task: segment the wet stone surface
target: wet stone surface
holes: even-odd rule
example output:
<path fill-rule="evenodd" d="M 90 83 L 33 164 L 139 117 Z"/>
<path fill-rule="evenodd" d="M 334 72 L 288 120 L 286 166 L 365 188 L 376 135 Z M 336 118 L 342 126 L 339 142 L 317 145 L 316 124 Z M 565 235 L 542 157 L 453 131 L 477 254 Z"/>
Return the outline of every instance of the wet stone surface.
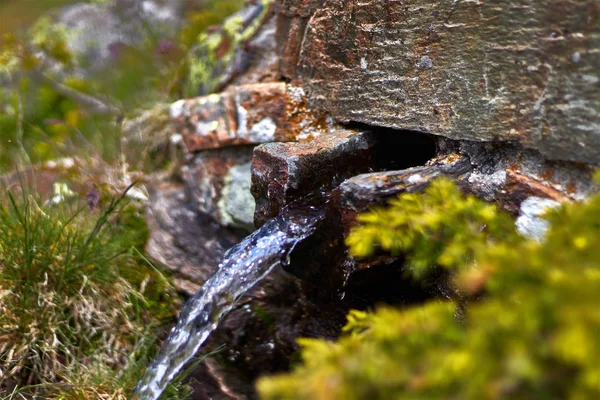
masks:
<path fill-rule="evenodd" d="M 431 180 L 443 175 L 456 181 L 461 189 L 482 199 L 495 202 L 502 208 L 516 216 L 521 215 L 521 223 L 529 235 L 539 237 L 543 230 L 538 215 L 529 207 L 523 208 L 522 202 L 533 199 L 540 199 L 536 204 L 552 204 L 583 199 L 595 189 L 591 182 L 592 168 L 576 163 L 545 161 L 539 153 L 515 145 L 444 141 L 438 143 L 438 155 L 422 166 L 405 169 L 374 172 L 353 176 L 343 182 L 331 192 L 327 220 L 315 236 L 299 246 L 296 260 L 285 269 L 303 280 L 317 282 L 333 291 L 341 290 L 357 271 L 393 262 L 396 258 L 383 255 L 364 260 L 355 260 L 347 255 L 344 239 L 357 222 L 357 215 L 376 205 L 384 205 L 390 199 L 402 193 L 418 192 L 424 190 Z M 274 199 L 285 198 L 281 186 L 272 184 L 257 202 L 275 206 L 271 211 L 276 212 L 277 204 Z M 289 168 L 284 162 L 280 167 L 269 158 L 271 167 L 265 176 L 272 181 L 285 175 Z M 399 159 L 411 152 L 410 148 L 398 149 Z M 317 167 L 313 173 L 318 174 L 321 169 Z"/>
<path fill-rule="evenodd" d="M 316 190 L 330 188 L 344 179 L 366 171 L 373 167 L 376 141 L 372 133 L 347 130 L 341 130 L 331 134 L 319 137 L 311 141 L 295 143 L 271 143 L 255 147 L 252 164 L 252 185 L 251 190 L 256 200 L 255 225 L 260 226 L 269 219 L 279 214 L 284 205 L 295 199 L 300 198 Z"/>

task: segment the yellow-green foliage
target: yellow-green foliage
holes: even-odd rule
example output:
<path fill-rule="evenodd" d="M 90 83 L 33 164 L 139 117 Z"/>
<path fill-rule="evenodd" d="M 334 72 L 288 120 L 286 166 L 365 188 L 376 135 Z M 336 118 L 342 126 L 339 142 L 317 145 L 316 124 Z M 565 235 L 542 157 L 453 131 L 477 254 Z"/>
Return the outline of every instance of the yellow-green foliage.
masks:
<path fill-rule="evenodd" d="M 70 33 L 66 25 L 54 21 L 49 17 L 41 17 L 30 30 L 31 43 L 41 50 L 49 56 L 67 66 L 70 66 L 74 61 L 72 52 L 68 49 L 67 41 Z"/>
<path fill-rule="evenodd" d="M 472 198 L 460 196 L 449 181 L 438 180 L 422 195 L 403 194 L 387 209 L 374 210 L 361 218 L 362 224 L 348 240 L 352 253 L 365 256 L 378 249 L 408 253 L 412 276 L 420 276 L 429 262 L 451 269 L 456 289 L 470 297 L 464 321 L 455 317 L 456 305 L 451 302 L 433 301 L 417 307 L 401 309 L 383 306 L 374 312 L 350 312 L 343 336 L 336 343 L 313 339 L 301 340 L 303 362 L 291 374 L 262 379 L 257 386 L 264 399 L 432 399 L 592 399 L 600 396 L 600 195 L 596 195 L 583 204 L 567 204 L 548 215 L 551 227 L 543 244 L 518 237 L 507 217 L 493 207 Z"/>
<path fill-rule="evenodd" d="M 475 254 L 481 252 L 491 244 L 499 241 L 512 242 L 520 240 L 514 229 L 513 221 L 509 216 L 497 212 L 496 206 L 481 201 L 472 196 L 464 197 L 450 180 L 437 180 L 427 189 L 426 194 L 403 194 L 400 198 L 390 201 L 390 208 L 379 208 L 359 216 L 358 220 L 363 224 L 354 229 L 347 239 L 347 243 L 353 256 L 360 257 L 370 256 L 379 249 L 396 254 L 403 253 L 408 254 L 408 264 L 412 274 L 418 277 L 433 265 L 438 265 L 451 269 L 459 268 L 472 261 Z"/>
<path fill-rule="evenodd" d="M 186 13 L 182 30 L 166 34 L 153 31 L 154 26 L 145 26 L 147 37 L 135 45 L 116 42 L 110 46 L 110 59 L 104 64 L 86 52 L 77 51 L 68 44 L 80 33 L 58 22 L 52 13 L 42 16 L 24 33 L 0 30 L 0 139 L 3 145 L 0 149 L 0 172 L 28 162 L 38 162 L 63 156 L 72 156 L 102 158 L 110 163 L 130 154 L 139 155 L 138 149 L 124 149 L 118 122 L 123 115 L 127 119 L 137 116 L 140 109 L 148 109 L 157 103 L 168 103 L 182 97 L 185 77 L 191 76 L 195 86 L 214 87 L 226 67 L 233 58 L 233 49 L 255 26 L 241 27 L 235 32 L 216 38 L 217 42 L 232 45 L 220 60 L 216 60 L 217 48 L 207 43 L 205 57 L 200 59 L 187 57 L 188 50 L 199 43 L 198 38 L 212 36 L 204 33 L 209 26 L 218 24 L 245 4 L 244 0 L 210 0 L 197 2 L 181 1 Z M 12 12 L 46 8 L 52 3 L 56 6 L 70 2 L 68 0 L 47 1 L 47 6 L 23 7 L 12 4 Z M 100 112 L 81 99 L 86 96 L 111 107 L 109 112 Z M 108 0 L 93 0 L 109 8 Z M 10 13 L 2 16 L 2 20 L 11 19 Z M 226 33 L 237 27 L 230 26 Z M 95 153 L 88 152 L 93 146 Z"/>
<path fill-rule="evenodd" d="M 181 41 L 189 47 L 196 46 L 198 47 L 188 55 L 187 82 L 184 95 L 190 97 L 199 95 L 198 88 L 203 86 L 205 92 L 211 92 L 218 84 L 223 68 L 221 67 L 231 61 L 233 47 L 224 56 L 225 60 L 219 60 L 217 56 L 217 50 L 222 43 L 229 45 L 230 38 L 226 30 L 211 33 L 207 32 L 207 28 L 223 23 L 224 18 L 238 11 L 244 4 L 239 0 L 221 0 L 219 1 L 211 1 L 209 5 L 201 11 L 193 12 L 187 17 L 188 23 L 181 33 Z"/>
<path fill-rule="evenodd" d="M 246 3 L 242 0 L 208 0 L 202 9 L 189 11 L 186 17 L 186 24 L 183 28 L 180 34 L 180 39 L 185 46 L 190 47 L 199 43 L 198 36 L 211 26 L 215 26 L 221 23 L 227 16 L 231 15 L 240 10 Z"/>

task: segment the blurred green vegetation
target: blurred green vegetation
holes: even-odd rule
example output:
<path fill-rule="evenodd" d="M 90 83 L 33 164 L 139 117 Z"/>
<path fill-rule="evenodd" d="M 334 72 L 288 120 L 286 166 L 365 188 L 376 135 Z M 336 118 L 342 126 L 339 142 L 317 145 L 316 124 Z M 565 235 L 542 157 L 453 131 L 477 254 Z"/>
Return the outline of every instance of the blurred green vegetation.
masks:
<path fill-rule="evenodd" d="M 110 47 L 111 59 L 107 65 L 93 66 L 94 59 L 85 59 L 74 53 L 69 46 L 70 31 L 66 26 L 55 22 L 56 12 L 44 14 L 38 18 L 40 13 L 70 2 L 58 1 L 8 2 L 1 5 L 3 27 L 0 42 L 0 172 L 22 165 L 64 156 L 97 157 L 113 165 L 124 160 L 129 154 L 137 156 L 145 149 L 123 149 L 124 135 L 121 122 L 125 118 L 134 118 L 143 110 L 151 109 L 154 105 L 171 102 L 181 97 L 188 73 L 189 50 L 198 43 L 203 32 L 212 25 L 217 24 L 244 4 L 243 0 L 186 0 L 184 22 L 179 30 L 168 33 L 156 31 L 150 26 L 144 26 L 147 31 L 143 39 L 134 46 L 116 42 Z M 24 23 L 32 23 L 26 29 L 22 29 Z"/>
<path fill-rule="evenodd" d="M 14 33 L 26 29 L 34 23 L 36 19 L 43 15 L 46 12 L 59 7 L 78 2 L 75 0 L 0 0 L 0 35 L 8 33 Z"/>
<path fill-rule="evenodd" d="M 134 46 L 117 43 L 110 48 L 110 62 L 97 68 L 69 47 L 72 32 L 55 20 L 56 12 L 50 10 L 76 1 L 0 1 L 0 173 L 18 168 L 32 171 L 27 166 L 60 157 L 78 157 L 74 170 L 63 171 L 75 185 L 88 186 L 93 182 L 100 195 L 100 207 L 90 208 L 62 182 L 53 189 L 63 194 L 58 202 L 43 200 L 42 195 L 20 188 L 13 194 L 5 187 L 0 198 L 0 398 L 96 399 L 101 398 L 124 399 L 157 352 L 160 342 L 158 336 L 173 319 L 181 300 L 165 275 L 143 254 L 148 234 L 142 205 L 114 195 L 111 185 L 117 186 L 112 168 L 122 173 L 121 163 L 134 163 L 147 156 L 145 150 L 159 148 L 164 137 L 153 138 L 154 131 L 162 131 L 168 114 L 166 104 L 179 98 L 187 81 L 190 49 L 201 43 L 203 32 L 243 6 L 244 0 L 182 0 L 186 8 L 182 28 L 167 34 L 158 34 L 149 25 L 144 39 Z M 161 398 L 186 398 L 190 390 L 176 381 Z M 127 124 L 146 136 L 132 140 L 124 131 Z M 112 0 L 88 0 L 92 3 L 104 4 Z"/>
<path fill-rule="evenodd" d="M 256 1 L 263 6 L 260 14 L 250 21 L 244 21 L 243 17 L 239 15 L 230 17 L 222 24 L 221 29 L 211 32 L 194 29 L 191 34 L 185 34 L 189 37 L 196 37 L 197 45 L 188 58 L 188 78 L 182 94 L 186 97 L 192 97 L 211 93 L 223 88 L 228 79 L 224 76 L 229 66 L 235 64 L 236 52 L 239 46 L 255 34 L 269 12 L 269 5 L 273 0 L 260 0 Z M 194 28 L 202 22 L 207 23 L 215 18 L 214 13 L 199 13 L 195 24 L 190 26 Z M 219 8 L 220 12 L 227 12 L 235 7 L 233 3 L 221 2 Z M 234 69 L 240 66 L 234 66 Z"/>
<path fill-rule="evenodd" d="M 383 251 L 407 254 L 406 275 L 417 281 L 436 268 L 448 269 L 454 288 L 454 301 L 434 301 L 408 308 L 379 307 L 375 312 L 350 311 L 344 335 L 336 342 L 314 339 L 300 340 L 303 362 L 289 374 L 261 379 L 257 386 L 263 399 L 587 399 L 600 398 L 600 197 L 598 193 L 585 202 L 567 204 L 546 214 L 551 226 L 542 244 L 517 235 L 510 218 L 494 207 L 470 196 L 463 196 L 449 180 L 434 181 L 423 194 L 403 194 L 388 207 L 375 209 L 360 217 L 360 224 L 347 239 L 351 254 L 360 257 Z"/>

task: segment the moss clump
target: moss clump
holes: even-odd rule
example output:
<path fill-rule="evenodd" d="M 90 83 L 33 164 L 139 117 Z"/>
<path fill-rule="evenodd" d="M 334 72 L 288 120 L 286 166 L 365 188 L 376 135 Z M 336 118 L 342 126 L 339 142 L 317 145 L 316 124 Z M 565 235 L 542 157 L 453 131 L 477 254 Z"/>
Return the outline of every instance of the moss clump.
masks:
<path fill-rule="evenodd" d="M 471 197 L 463 197 L 449 181 L 437 180 L 421 195 L 404 194 L 388 208 L 375 210 L 361 217 L 362 224 L 348 240 L 351 252 L 357 255 L 367 255 L 379 250 L 408 253 L 407 273 L 418 279 L 431 268 L 449 268 L 455 288 L 467 299 L 467 311 L 463 320 L 456 319 L 456 303 L 435 301 L 416 307 L 402 309 L 383 307 L 373 312 L 350 312 L 345 330 L 346 334 L 334 343 L 316 339 L 301 340 L 303 363 L 290 374 L 262 379 L 257 386 L 263 399 L 385 399 L 394 398 L 423 399 L 435 398 L 588 399 L 600 397 L 600 302 L 600 194 L 583 203 L 567 204 L 547 215 L 551 228 L 544 241 L 539 243 L 519 237 L 509 219 L 495 208 Z"/>

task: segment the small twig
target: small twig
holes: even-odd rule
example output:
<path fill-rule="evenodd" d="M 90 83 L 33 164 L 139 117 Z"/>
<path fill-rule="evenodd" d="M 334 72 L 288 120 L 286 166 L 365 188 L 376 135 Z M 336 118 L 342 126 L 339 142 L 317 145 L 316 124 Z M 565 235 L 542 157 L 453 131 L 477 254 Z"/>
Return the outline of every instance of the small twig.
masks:
<path fill-rule="evenodd" d="M 53 79 L 37 69 L 32 69 L 32 75 L 36 78 L 49 86 L 58 93 L 73 100 L 83 107 L 87 109 L 88 112 L 98 115 L 121 115 L 122 113 L 118 107 L 108 104 L 97 98 L 69 87 Z"/>
<path fill-rule="evenodd" d="M 23 106 L 20 85 L 16 91 L 18 107 L 17 114 L 17 119 L 16 140 L 19 147 L 20 157 L 19 162 L 30 162 L 29 156 L 24 146 L 23 141 Z"/>

